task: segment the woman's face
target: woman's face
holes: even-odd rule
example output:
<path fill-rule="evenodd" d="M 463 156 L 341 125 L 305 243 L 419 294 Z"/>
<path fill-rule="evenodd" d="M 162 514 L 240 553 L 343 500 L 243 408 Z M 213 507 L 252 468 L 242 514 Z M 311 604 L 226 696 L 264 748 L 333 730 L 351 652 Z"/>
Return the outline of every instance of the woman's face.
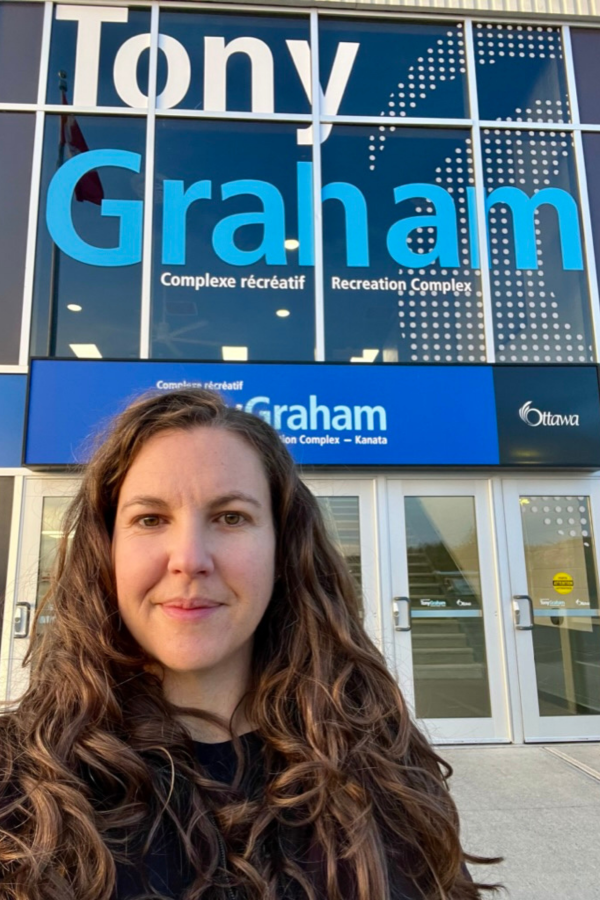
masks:
<path fill-rule="evenodd" d="M 198 427 L 190 431 L 173 430 L 156 435 L 145 444 L 126 475 L 119 496 L 113 540 L 113 556 L 119 609 L 123 620 L 135 640 L 168 671 L 183 673 L 225 672 L 251 656 L 253 635 L 269 603 L 274 583 L 275 537 L 269 485 L 259 456 L 243 439 L 225 429 Z"/>

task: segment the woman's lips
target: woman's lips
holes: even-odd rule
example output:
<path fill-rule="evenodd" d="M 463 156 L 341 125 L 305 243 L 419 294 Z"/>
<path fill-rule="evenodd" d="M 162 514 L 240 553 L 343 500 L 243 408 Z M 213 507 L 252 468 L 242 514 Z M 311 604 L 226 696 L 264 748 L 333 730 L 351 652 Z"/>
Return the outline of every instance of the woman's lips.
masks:
<path fill-rule="evenodd" d="M 181 606 L 174 604 L 162 604 L 161 608 L 165 615 L 171 618 L 181 621 L 194 621 L 201 620 L 208 617 L 221 608 L 224 604 L 217 604 L 209 606 Z"/>

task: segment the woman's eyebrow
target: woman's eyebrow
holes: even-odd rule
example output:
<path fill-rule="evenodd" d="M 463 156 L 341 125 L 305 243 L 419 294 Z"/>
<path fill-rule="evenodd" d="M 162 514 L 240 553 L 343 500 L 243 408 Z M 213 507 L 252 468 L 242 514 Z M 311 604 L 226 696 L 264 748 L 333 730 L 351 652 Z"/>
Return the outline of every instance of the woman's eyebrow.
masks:
<path fill-rule="evenodd" d="M 217 497 L 211 500 L 208 506 L 211 509 L 226 505 L 233 502 L 245 502 L 260 508 L 262 507 L 261 502 L 253 496 L 240 491 L 232 491 Z M 133 497 L 120 508 L 123 511 L 132 506 L 140 505 L 160 509 L 168 509 L 168 503 L 163 499 L 149 495 L 138 495 Z"/>
<path fill-rule="evenodd" d="M 251 495 L 238 491 L 232 491 L 217 497 L 209 503 L 209 507 L 213 508 L 229 504 L 229 503 L 238 501 L 245 502 L 260 508 L 262 505 L 260 501 Z"/>
<path fill-rule="evenodd" d="M 168 505 L 165 500 L 158 497 L 147 495 L 139 495 L 134 497 L 122 506 L 121 509 L 124 510 L 134 505 L 148 506 L 162 509 L 166 509 Z"/>

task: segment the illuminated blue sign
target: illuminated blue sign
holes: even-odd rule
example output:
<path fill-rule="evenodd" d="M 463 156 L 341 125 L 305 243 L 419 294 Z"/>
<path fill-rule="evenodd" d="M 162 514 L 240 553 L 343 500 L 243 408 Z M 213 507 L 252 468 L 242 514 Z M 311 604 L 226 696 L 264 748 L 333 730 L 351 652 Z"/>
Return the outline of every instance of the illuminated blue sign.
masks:
<path fill-rule="evenodd" d="M 600 469 L 600 402 L 597 366 L 409 366 L 369 365 L 132 362 L 35 359 L 31 364 L 24 455 L 24 464 L 34 467 L 66 466 L 87 461 L 96 438 L 115 415 L 140 394 L 200 386 L 221 392 L 228 403 L 264 419 L 276 429 L 296 461 L 304 465 L 369 466 L 575 466 Z"/>
<path fill-rule="evenodd" d="M 306 364 L 188 363 L 34 360 L 31 367 L 25 464 L 35 466 L 67 465 L 82 462 L 89 456 L 90 437 L 133 398 L 148 390 L 161 391 L 197 385 L 220 391 L 229 403 L 261 417 L 277 429 L 296 461 L 308 465 L 498 465 L 499 459 L 492 369 L 488 367 L 418 367 Z M 469 409 L 465 411 L 465 398 L 469 398 Z"/>

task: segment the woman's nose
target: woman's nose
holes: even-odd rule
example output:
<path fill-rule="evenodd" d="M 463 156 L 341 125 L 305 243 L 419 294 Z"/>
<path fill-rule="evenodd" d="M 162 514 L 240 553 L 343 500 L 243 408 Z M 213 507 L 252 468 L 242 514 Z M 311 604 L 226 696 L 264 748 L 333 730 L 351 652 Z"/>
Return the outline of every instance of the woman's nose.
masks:
<path fill-rule="evenodd" d="M 172 529 L 168 569 L 174 574 L 182 574 L 193 577 L 199 574 L 210 574 L 214 569 L 213 551 L 208 530 L 200 521 L 191 518 L 179 523 Z"/>

